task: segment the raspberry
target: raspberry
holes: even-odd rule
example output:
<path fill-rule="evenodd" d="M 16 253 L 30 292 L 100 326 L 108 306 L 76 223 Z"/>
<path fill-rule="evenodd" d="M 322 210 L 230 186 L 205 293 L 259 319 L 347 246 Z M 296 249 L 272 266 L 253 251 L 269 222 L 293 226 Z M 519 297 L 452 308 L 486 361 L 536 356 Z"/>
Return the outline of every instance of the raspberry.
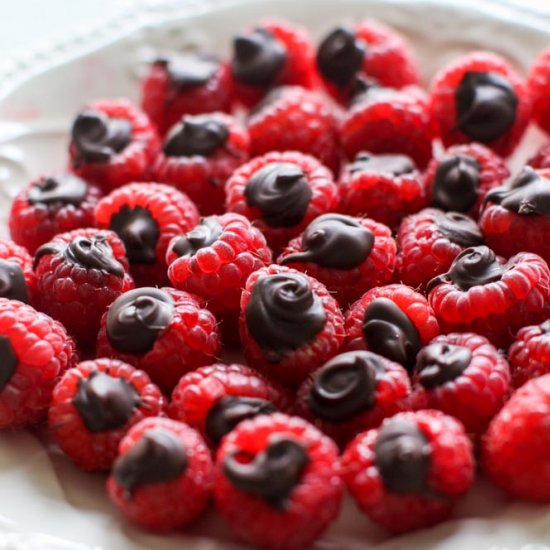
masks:
<path fill-rule="evenodd" d="M 226 207 L 228 212 L 235 212 L 243 215 L 252 221 L 265 235 L 268 243 L 275 252 L 287 244 L 290 239 L 300 234 L 314 218 L 322 214 L 334 211 L 338 204 L 338 190 L 330 171 L 315 158 L 296 152 L 273 152 L 253 159 L 236 170 L 226 185 Z"/>
<path fill-rule="evenodd" d="M 547 48 L 538 55 L 530 69 L 527 82 L 527 87 L 532 100 L 532 116 L 541 129 L 546 132 L 550 132 L 550 102 L 548 95 L 550 84 L 550 49 Z"/>
<path fill-rule="evenodd" d="M 0 429 L 20 428 L 41 422 L 46 416 L 52 392 L 58 378 L 67 368 L 71 368 L 78 360 L 74 344 L 67 334 L 63 326 L 46 315 L 21 302 L 0 297 L 0 357 L 2 368 L 0 379 Z"/>
<path fill-rule="evenodd" d="M 409 287 L 399 284 L 394 284 L 371 289 L 352 305 L 346 314 L 345 323 L 346 337 L 344 349 L 353 350 L 367 349 L 402 365 L 411 372 L 418 351 L 439 333 L 439 327 L 433 311 L 424 297 Z"/>
<path fill-rule="evenodd" d="M 497 253 L 506 257 L 522 252 L 532 252 L 540 255 L 546 262 L 550 262 L 550 244 L 546 236 L 550 228 L 550 206 L 546 198 L 550 190 L 550 169 L 536 170 L 530 167 L 526 167 L 507 185 L 493 189 L 485 197 L 485 207 L 480 220 L 480 226 L 485 236 L 487 244 Z"/>
<path fill-rule="evenodd" d="M 484 196 L 493 188 L 500 185 L 509 177 L 510 173 L 504 161 L 490 149 L 480 144 L 471 143 L 462 145 L 455 145 L 446 150 L 440 158 L 431 160 L 425 175 L 426 185 L 433 206 L 446 211 L 456 211 L 468 214 L 475 219 L 478 219 Z"/>
<path fill-rule="evenodd" d="M 356 218 L 339 214 L 325 214 L 315 219 L 300 236 L 291 241 L 278 258 L 278 264 L 288 265 L 313 277 L 323 283 L 343 307 L 353 302 L 370 288 L 388 283 L 393 275 L 395 263 L 396 245 L 389 228 L 367 218 Z"/>
<path fill-rule="evenodd" d="M 264 20 L 258 25 L 235 37 L 233 46 L 234 50 L 231 65 L 232 74 L 235 82 L 236 96 L 239 101 L 249 107 L 257 103 L 273 87 L 283 85 L 299 85 L 310 89 L 318 82 L 314 64 L 314 47 L 306 30 L 301 27 L 282 20 Z"/>
<path fill-rule="evenodd" d="M 474 220 L 459 212 L 444 212 L 438 209 L 428 208 L 405 218 L 400 225 L 397 237 L 397 244 L 399 251 L 397 255 L 396 267 L 399 280 L 403 283 L 423 291 L 430 280 L 435 276 L 444 273 L 448 270 L 456 256 L 466 248 L 483 244 L 484 239 L 480 229 Z"/>
<path fill-rule="evenodd" d="M 165 404 L 162 394 L 145 373 L 117 360 L 97 359 L 92 361 L 85 361 L 65 373 L 54 389 L 49 414 L 49 424 L 53 438 L 69 458 L 80 468 L 87 470 L 109 470 L 116 457 L 119 443 L 132 426 L 147 416 L 159 416 L 162 412 Z"/>
<path fill-rule="evenodd" d="M 12 239 L 33 254 L 38 247 L 52 239 L 58 234 L 76 229 L 94 226 L 94 209 L 102 194 L 99 188 L 94 185 L 88 183 L 74 175 L 66 173 L 59 173 L 51 176 L 42 177 L 32 182 L 18 193 L 11 205 L 9 220 L 9 228 Z"/>
<path fill-rule="evenodd" d="M 352 163 L 345 166 L 339 181 L 339 187 L 341 198 L 341 210 L 347 214 L 357 216 L 368 216 L 393 228 L 397 226 L 404 216 L 416 212 L 428 204 L 428 197 L 423 176 L 417 169 L 412 160 L 404 155 L 374 155 L 370 153 L 360 152 Z"/>
<path fill-rule="evenodd" d="M 97 344 L 97 356 L 112 357 L 120 360 L 146 372 L 151 378 L 165 393 L 169 394 L 182 375 L 199 367 L 211 364 L 219 350 L 219 333 L 215 317 L 211 312 L 201 306 L 195 297 L 187 293 L 169 288 L 142 287 L 126 293 L 116 299 L 102 319 Z"/>
<path fill-rule="evenodd" d="M 71 132 L 70 154 L 73 171 L 79 176 L 100 186 L 106 192 L 133 181 L 146 181 L 149 175 L 150 167 L 160 148 L 159 139 L 156 131 L 146 115 L 126 99 L 117 100 L 101 100 L 88 104 L 75 118 Z"/>
<path fill-rule="evenodd" d="M 367 351 L 354 351 L 337 355 L 309 376 L 300 387 L 297 393 L 296 413 L 312 423 L 343 446 L 359 433 L 379 426 L 383 419 L 408 409 L 408 401 L 411 388 L 407 371 L 400 365 L 383 357 Z"/>
<path fill-rule="evenodd" d="M 248 129 L 250 134 L 252 156 L 258 156 L 273 151 L 298 151 L 315 157 L 322 163 L 337 173 L 340 160 L 340 153 L 338 145 L 337 119 L 330 106 L 319 93 L 296 86 L 285 86 L 272 90 L 250 114 L 248 120 Z"/>
<path fill-rule="evenodd" d="M 419 79 L 417 66 L 406 39 L 396 31 L 378 21 L 365 19 L 360 21 L 351 27 L 340 26 L 331 31 L 321 42 L 317 51 L 317 66 L 328 92 L 344 104 L 352 97 L 357 80 L 363 78 L 372 80 L 383 86 L 398 88 L 419 83 Z"/>
<path fill-rule="evenodd" d="M 437 337 L 418 353 L 415 367 L 413 395 L 411 401 L 414 409 L 437 409 L 456 418 L 464 425 L 466 432 L 475 436 L 483 434 L 490 421 L 498 412 L 508 397 L 510 385 L 510 368 L 506 361 L 486 338 L 473 333 L 453 333 Z"/>
<path fill-rule="evenodd" d="M 119 296 L 134 286 L 134 282 L 128 271 L 128 264 L 123 243 L 113 232 L 95 229 L 79 229 L 58 235 L 53 240 L 38 249 L 35 256 L 34 267 L 37 280 L 36 304 L 38 309 L 46 313 L 63 324 L 81 347 L 86 351 L 95 344 L 101 318 L 111 303 Z"/>
<path fill-rule="evenodd" d="M 309 547 L 336 518 L 340 510 L 343 488 L 339 474 L 338 451 L 334 443 L 306 421 L 279 413 L 264 415 L 242 422 L 223 440 L 216 459 L 214 493 L 217 509 L 238 537 L 249 544 L 267 549 L 300 549 Z"/>
<path fill-rule="evenodd" d="M 485 471 L 497 484 L 513 496 L 532 501 L 550 503 L 550 461 L 548 451 L 550 443 L 550 375 L 545 375 L 529 381 L 513 393 L 511 398 L 491 423 L 484 439 L 483 458 L 482 464 Z"/>
<path fill-rule="evenodd" d="M 342 458 L 342 475 L 353 497 L 361 509 L 375 522 L 394 533 L 400 533 L 433 525 L 442 521 L 450 515 L 455 502 L 469 490 L 474 478 L 474 461 L 471 444 L 462 426 L 457 420 L 438 411 L 425 410 L 417 412 L 404 412 L 384 421 L 380 429 L 374 429 L 359 435 L 347 448 Z"/>
<path fill-rule="evenodd" d="M 207 215 L 223 212 L 225 196 L 224 185 L 234 170 L 249 159 L 249 133 L 231 116 L 221 113 L 212 113 L 193 116 L 186 115 L 170 130 L 165 139 L 163 152 L 159 154 L 153 167 L 153 180 L 171 184 L 189 196 L 195 203 L 202 214 Z"/>
<path fill-rule="evenodd" d="M 185 526 L 197 519 L 207 506 L 212 488 L 213 466 L 209 450 L 198 433 L 186 425 L 166 418 L 147 418 L 132 427 L 127 435 L 121 441 L 117 458 L 107 484 L 108 493 L 112 501 L 128 519 L 150 530 L 165 531 Z"/>
<path fill-rule="evenodd" d="M 215 56 L 204 52 L 197 53 L 174 54 L 156 59 L 150 66 L 141 86 L 141 106 L 162 136 L 186 114 L 194 115 L 218 111 L 230 112 L 232 103 L 232 82 L 229 67 Z"/>
<path fill-rule="evenodd" d="M 550 143 L 544 143 L 530 159 L 529 158 L 528 165 L 529 165 L 536 169 L 546 169 L 550 168 Z"/>
<path fill-rule="evenodd" d="M 531 114 L 531 102 L 524 82 L 506 60 L 493 53 L 485 52 L 474 52 L 455 60 L 442 69 L 434 78 L 431 88 L 432 107 L 444 145 L 448 146 L 458 143 L 468 143 L 474 141 L 484 144 L 502 156 L 507 156 L 515 149 L 525 130 Z"/>
<path fill-rule="evenodd" d="M 213 446 L 217 446 L 223 437 L 242 421 L 261 414 L 270 414 L 276 411 L 288 412 L 293 404 L 291 392 L 269 380 L 251 368 L 237 364 L 226 365 L 218 363 L 210 366 L 200 368 L 183 376 L 173 390 L 169 411 L 171 417 L 186 423 L 200 432 Z"/>
<path fill-rule="evenodd" d="M 337 303 L 324 286 L 315 279 L 296 270 L 272 264 L 255 272 L 248 278 L 241 298 L 240 333 L 245 355 L 251 365 L 264 371 L 268 376 L 290 385 L 296 385 L 302 382 L 308 374 L 337 353 L 344 339 L 343 317 Z"/>
<path fill-rule="evenodd" d="M 125 244 L 133 275 L 139 285 L 152 284 L 160 285 L 167 281 L 165 257 L 168 245 L 172 238 L 188 231 L 198 223 L 199 215 L 195 206 L 187 196 L 168 185 L 149 183 L 130 184 L 118 189 L 102 199 L 97 206 L 95 212 L 96 223 L 103 228 L 108 228 L 116 232 Z"/>
<path fill-rule="evenodd" d="M 376 154 L 400 154 L 410 156 L 419 167 L 425 168 L 432 157 L 432 141 L 436 136 L 435 128 L 427 95 L 419 88 L 412 86 L 399 90 L 371 87 L 356 97 L 344 117 L 340 129 L 340 137 L 345 154 L 348 158 L 352 158 L 360 152 L 365 151 Z"/>
<path fill-rule="evenodd" d="M 7 239 L 0 239 L 0 297 L 16 300 L 26 303 L 34 303 L 36 296 L 36 277 L 33 270 L 33 260 L 26 249 Z"/>
<path fill-rule="evenodd" d="M 176 237 L 171 241 L 167 252 L 168 276 L 171 282 L 177 288 L 198 295 L 207 301 L 209 307 L 213 312 L 234 317 L 238 315 L 241 293 L 247 278 L 253 272 L 271 263 L 271 253 L 261 232 L 251 224 L 247 218 L 238 214 L 229 213 L 221 216 L 204 217 L 194 229 L 184 235 Z"/>

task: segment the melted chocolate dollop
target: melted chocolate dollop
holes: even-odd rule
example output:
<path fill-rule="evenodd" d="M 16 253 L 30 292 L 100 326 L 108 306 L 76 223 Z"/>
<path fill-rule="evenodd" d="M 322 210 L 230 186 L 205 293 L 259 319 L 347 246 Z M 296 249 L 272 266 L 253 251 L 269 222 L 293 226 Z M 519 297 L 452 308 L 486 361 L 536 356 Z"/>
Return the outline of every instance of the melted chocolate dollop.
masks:
<path fill-rule="evenodd" d="M 173 250 L 179 257 L 195 255 L 199 250 L 211 246 L 219 238 L 223 231 L 222 227 L 215 216 L 211 216 L 202 219 L 196 227 L 178 239 L 174 245 Z"/>
<path fill-rule="evenodd" d="M 120 277 L 124 277 L 124 268 L 114 257 L 112 248 L 104 236 L 99 235 L 92 237 L 76 237 L 65 249 L 64 254 L 66 259 L 73 263 L 87 268 L 99 270 Z"/>
<path fill-rule="evenodd" d="M 434 222 L 437 226 L 440 234 L 452 242 L 463 247 L 470 247 L 482 245 L 484 241 L 483 235 L 477 223 L 470 217 L 458 212 L 438 212 L 434 217 Z"/>
<path fill-rule="evenodd" d="M 13 348 L 9 337 L 4 335 L 0 335 L 0 392 L 4 390 L 4 389 L 11 379 L 18 365 L 18 359 Z"/>
<path fill-rule="evenodd" d="M 171 85 L 180 90 L 185 90 L 198 87 L 207 83 L 215 74 L 218 71 L 219 63 L 216 57 L 208 54 L 176 54 L 156 59 L 155 64 L 165 67 Z"/>
<path fill-rule="evenodd" d="M 78 206 L 83 202 L 86 197 L 87 191 L 87 183 L 80 178 L 72 174 L 67 173 L 51 177 L 43 178 L 30 187 L 28 194 L 28 200 L 30 204 L 35 204 L 39 203 L 48 205 L 53 204 L 71 205 Z"/>
<path fill-rule="evenodd" d="M 432 203 L 436 206 L 445 210 L 451 210 L 461 212 L 466 212 L 472 208 L 477 200 L 480 174 L 480 167 L 477 160 L 463 155 L 454 155 L 446 158 L 439 163 L 435 175 L 432 190 Z"/>
<path fill-rule="evenodd" d="M 371 172 L 399 176 L 414 172 L 415 166 L 413 162 L 408 156 L 395 154 L 387 154 L 373 155 L 369 153 L 361 152 L 356 157 L 350 168 L 352 174 L 359 172 Z"/>
<path fill-rule="evenodd" d="M 469 365 L 472 358 L 472 353 L 467 347 L 444 343 L 435 343 L 425 347 L 418 353 L 416 365 L 415 369 L 418 374 L 418 378 L 423 387 L 430 389 L 442 385 L 449 381 L 453 380 L 462 374 Z"/>
<path fill-rule="evenodd" d="M 0 297 L 20 301 L 24 303 L 28 303 L 29 297 L 26 282 L 21 268 L 17 263 L 1 259 L 0 260 Z"/>
<path fill-rule="evenodd" d="M 209 156 L 220 148 L 224 146 L 229 136 L 229 130 L 225 123 L 208 115 L 199 115 L 195 116 L 185 115 L 182 120 L 172 128 L 165 139 L 164 148 L 164 152 L 167 156 L 186 157 L 197 155 L 202 156 Z"/>

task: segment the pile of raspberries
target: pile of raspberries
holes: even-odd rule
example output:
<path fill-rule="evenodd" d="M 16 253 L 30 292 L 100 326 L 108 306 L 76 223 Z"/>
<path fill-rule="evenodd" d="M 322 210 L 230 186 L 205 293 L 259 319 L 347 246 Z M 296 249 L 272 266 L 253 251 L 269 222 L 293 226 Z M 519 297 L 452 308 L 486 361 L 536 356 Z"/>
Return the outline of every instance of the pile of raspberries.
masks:
<path fill-rule="evenodd" d="M 82 470 L 108 472 L 107 493 L 126 518 L 156 532 L 181 528 L 195 521 L 212 503 L 239 540 L 266 549 L 302 549 L 312 544 L 339 515 L 345 488 L 369 519 L 396 534 L 446 520 L 478 475 L 487 477 L 515 498 L 550 503 L 550 143 L 539 150 L 518 173 L 511 174 L 504 159 L 514 151 L 531 121 L 550 134 L 550 50 L 541 54 L 525 79 L 503 58 L 488 52 L 471 52 L 440 69 L 427 92 L 420 87 L 417 66 L 405 38 L 372 19 L 334 29 L 315 46 L 304 28 L 268 19 L 236 36 L 228 62 L 206 52 L 176 53 L 154 60 L 141 86 L 141 108 L 124 99 L 93 101 L 76 114 L 70 133 L 68 167 L 33 180 L 13 200 L 9 224 L 12 240 L 0 240 L 0 427 L 7 430 L 48 422 L 52 440 Z"/>

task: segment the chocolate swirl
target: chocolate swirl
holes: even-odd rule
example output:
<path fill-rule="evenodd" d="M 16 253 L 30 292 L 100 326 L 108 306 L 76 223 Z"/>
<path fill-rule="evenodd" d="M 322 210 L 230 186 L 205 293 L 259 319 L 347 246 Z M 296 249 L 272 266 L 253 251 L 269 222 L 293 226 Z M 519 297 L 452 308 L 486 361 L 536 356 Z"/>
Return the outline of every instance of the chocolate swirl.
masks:
<path fill-rule="evenodd" d="M 77 237 L 67 245 L 64 252 L 65 258 L 72 263 L 91 269 L 96 269 L 104 272 L 109 273 L 121 278 L 124 276 L 124 269 L 121 263 L 117 261 L 113 254 L 113 250 L 104 236 L 100 235 L 92 237 Z"/>
<path fill-rule="evenodd" d="M 261 276 L 254 284 L 245 313 L 246 324 L 250 333 L 257 344 L 262 348 L 267 360 L 275 363 L 280 361 L 287 353 L 300 348 L 313 340 L 318 333 L 323 330 L 326 322 L 326 315 L 321 298 L 313 291 L 306 276 L 296 273 L 282 273 Z"/>
<path fill-rule="evenodd" d="M 173 54 L 173 55 L 161 57 L 155 61 L 155 65 L 161 66 L 165 68 L 171 86 L 180 90 L 187 90 L 205 85 L 216 73 L 219 68 L 219 63 L 216 57 L 208 54 Z"/>
<path fill-rule="evenodd" d="M 415 370 L 418 374 L 418 380 L 424 387 L 430 389 L 444 384 L 449 381 L 453 380 L 462 374 L 468 367 L 472 358 L 472 353 L 467 347 L 444 343 L 435 343 L 425 347 L 418 353 Z"/>
<path fill-rule="evenodd" d="M 399 176 L 414 172 L 415 166 L 413 162 L 408 156 L 395 154 L 386 154 L 374 155 L 366 152 L 362 152 L 357 155 L 349 169 L 352 174 L 360 172 L 369 172 Z"/>
<path fill-rule="evenodd" d="M 458 128 L 471 139 L 483 143 L 489 143 L 499 138 L 513 126 L 516 118 L 517 96 L 514 88 L 508 79 L 498 73 L 469 71 L 465 73 L 455 93 L 455 104 Z"/>
<path fill-rule="evenodd" d="M 209 156 L 225 145 L 229 136 L 229 129 L 225 123 L 209 115 L 199 115 L 195 116 L 185 115 L 182 120 L 172 128 L 165 139 L 164 148 L 164 152 L 167 156 L 186 157 L 198 155 L 201 156 Z"/>
<path fill-rule="evenodd" d="M 195 255 L 200 249 L 208 247 L 218 240 L 223 231 L 222 227 L 215 216 L 211 216 L 202 219 L 196 227 L 178 239 L 173 246 L 173 250 L 179 257 Z"/>
<path fill-rule="evenodd" d="M 234 455 L 229 455 L 224 459 L 223 466 L 224 473 L 230 482 L 239 490 L 251 493 L 263 499 L 276 509 L 284 510 L 288 498 L 294 489 L 299 483 L 304 471 L 310 460 L 306 448 L 295 440 L 279 435 L 270 436 L 267 448 L 262 452 L 252 457 L 250 462 L 242 462 L 238 460 L 238 452 Z"/>
<path fill-rule="evenodd" d="M 309 408 L 317 417 L 329 422 L 342 422 L 373 406 L 378 377 L 384 373 L 385 369 L 381 358 L 373 353 L 366 351 L 354 351 L 337 355 L 313 374 L 313 382 L 308 397 Z"/>
<path fill-rule="evenodd" d="M 454 155 L 446 158 L 439 162 L 435 175 L 432 190 L 432 203 L 436 206 L 445 210 L 451 210 L 461 212 L 466 212 L 473 207 L 478 197 L 478 191 L 480 176 L 480 167 L 477 160 L 463 155 Z"/>
<path fill-rule="evenodd" d="M 437 226 L 439 233 L 450 241 L 462 247 L 470 247 L 482 245 L 484 241 L 483 235 L 477 223 L 470 217 L 458 212 L 444 212 L 438 211 L 434 215 L 434 222 Z"/>
<path fill-rule="evenodd" d="M 4 335 L 0 335 L 0 392 L 4 390 L 4 389 L 11 379 L 18 365 L 18 359 L 13 348 L 9 337 Z"/>
<path fill-rule="evenodd" d="M 42 178 L 29 188 L 27 196 L 30 204 L 42 204 L 51 205 L 58 204 L 79 206 L 83 202 L 86 197 L 87 191 L 87 183 L 75 175 L 66 173 L 51 177 Z"/>
<path fill-rule="evenodd" d="M 152 349 L 158 336 L 168 327 L 172 320 L 175 306 L 174 301 L 168 293 L 160 289 L 149 287 L 144 287 L 129 291 L 121 295 L 113 302 L 108 311 L 106 323 L 106 330 L 108 339 L 113 348 L 121 353 L 140 354 L 146 353 Z"/>
<path fill-rule="evenodd" d="M 0 258 L 0 297 L 12 300 L 17 300 L 24 303 L 28 303 L 29 299 L 27 286 L 25 278 L 21 268 L 16 262 L 8 261 Z"/>
<path fill-rule="evenodd" d="M 78 389 L 72 402 L 78 411 L 88 430 L 95 433 L 118 428 L 126 424 L 133 414 L 134 410 L 140 403 L 140 398 L 134 386 L 126 380 L 113 377 L 104 372 L 94 371 L 85 379 L 81 379 L 78 384 Z"/>

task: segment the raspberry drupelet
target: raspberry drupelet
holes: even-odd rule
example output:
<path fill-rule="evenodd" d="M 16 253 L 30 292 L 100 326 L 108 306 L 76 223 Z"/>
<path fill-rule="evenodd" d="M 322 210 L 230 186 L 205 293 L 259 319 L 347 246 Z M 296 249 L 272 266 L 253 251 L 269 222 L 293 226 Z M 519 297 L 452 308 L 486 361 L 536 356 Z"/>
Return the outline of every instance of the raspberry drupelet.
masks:
<path fill-rule="evenodd" d="M 238 167 L 248 160 L 250 143 L 248 133 L 236 119 L 223 113 L 210 113 L 197 115 L 185 115 L 170 129 L 164 141 L 163 149 L 157 157 L 152 170 L 152 178 L 156 181 L 173 185 L 192 199 L 202 215 L 218 214 L 224 211 L 225 192 L 224 187 L 227 180 Z"/>
<path fill-rule="evenodd" d="M 123 241 L 126 249 L 132 273 L 138 285 L 161 285 L 167 283 L 166 266 L 165 258 L 168 245 L 173 237 L 190 230 L 199 222 L 199 214 L 195 205 L 187 196 L 170 186 L 156 183 L 136 183 L 121 187 L 102 199 L 96 207 L 95 216 L 97 226 L 115 231 Z"/>
<path fill-rule="evenodd" d="M 36 297 L 36 277 L 33 268 L 33 259 L 26 249 L 7 239 L 0 239 L 0 297 L 16 300 L 33 305 Z"/>
<path fill-rule="evenodd" d="M 384 418 L 409 409 L 410 385 L 407 371 L 399 364 L 368 351 L 353 351 L 337 355 L 311 374 L 300 387 L 297 393 L 295 412 L 315 425 L 343 447 L 356 435 L 371 428 L 377 428 Z"/>
<path fill-rule="evenodd" d="M 342 457 L 342 476 L 359 507 L 376 523 L 396 534 L 437 524 L 449 516 L 456 501 L 468 491 L 474 479 L 474 460 L 471 443 L 462 426 L 456 419 L 433 409 L 415 412 L 404 412 L 385 420 L 379 429 L 374 429 L 357 436 L 347 448 Z"/>
<path fill-rule="evenodd" d="M 253 159 L 236 170 L 226 184 L 226 208 L 228 212 L 235 212 L 243 215 L 252 221 L 264 234 L 270 246 L 276 254 L 293 238 L 300 234 L 312 220 L 320 215 L 337 210 L 339 198 L 338 190 L 330 171 L 313 157 L 296 152 L 273 152 Z"/>
<path fill-rule="evenodd" d="M 112 501 L 129 520 L 153 531 L 167 531 L 185 526 L 196 520 L 206 508 L 212 491 L 213 467 L 210 451 L 198 433 L 185 424 L 165 418 L 147 418 L 135 425 L 121 441 L 118 455 L 107 483 L 107 490 Z"/>
<path fill-rule="evenodd" d="M 332 441 L 304 419 L 276 413 L 268 416 L 264 415 L 242 422 L 224 438 L 216 457 L 214 494 L 217 510 L 239 538 L 252 545 L 267 549 L 296 550 L 309 547 L 336 518 L 339 512 L 343 493 L 343 485 L 339 475 L 338 449 Z"/>
<path fill-rule="evenodd" d="M 101 321 L 101 326 L 98 337 L 96 355 L 100 357 L 109 357 L 118 359 L 146 372 L 150 377 L 166 394 L 170 393 L 182 375 L 199 367 L 213 363 L 220 347 L 219 332 L 216 319 L 210 311 L 202 307 L 196 298 L 188 293 L 170 288 L 141 287 L 125 293 L 115 300 Z"/>
<path fill-rule="evenodd" d="M 90 471 L 110 469 L 117 455 L 119 443 L 131 427 L 146 417 L 154 417 L 162 415 L 165 404 L 162 394 L 145 373 L 117 360 L 102 358 L 83 362 L 65 373 L 54 389 L 49 414 L 49 425 L 53 438 L 63 451 L 79 468 Z"/>
<path fill-rule="evenodd" d="M 457 256 L 446 273 L 435 277 L 428 285 L 429 301 L 438 319 L 442 332 L 473 332 L 485 336 L 497 347 L 507 347 L 511 342 L 516 331 L 523 326 L 542 322 L 550 316 L 550 272 L 547 264 L 540 256 L 529 253 L 519 253 L 508 260 L 498 257 L 488 246 L 478 246 L 466 249 Z"/>
<path fill-rule="evenodd" d="M 46 418 L 51 399 L 52 391 L 58 379 L 66 369 L 73 367 L 78 361 L 74 343 L 60 323 L 27 305 L 15 300 L 0 297 L 0 359 L 2 366 L 0 381 L 0 429 L 8 429 L 21 428 L 39 423 Z"/>
<path fill-rule="evenodd" d="M 278 411 L 289 412 L 293 404 L 293 396 L 289 391 L 276 383 L 269 380 L 253 369 L 239 364 L 217 364 L 201 368 L 182 376 L 172 393 L 169 411 L 171 417 L 185 423 L 198 430 L 205 439 L 215 448 L 224 436 L 233 430 L 241 421 L 252 418 L 260 414 L 271 414 Z"/>
<path fill-rule="evenodd" d="M 512 153 L 526 129 L 531 113 L 531 99 L 525 83 L 505 59 L 493 53 L 477 51 L 466 55 L 455 60 L 446 66 L 435 76 L 431 86 L 431 97 L 433 113 L 438 125 L 442 141 L 445 146 L 473 142 L 482 143 L 504 157 Z"/>
<path fill-rule="evenodd" d="M 72 230 L 94 226 L 94 209 L 102 194 L 99 188 L 70 173 L 57 173 L 36 179 L 19 192 L 12 202 L 9 219 L 9 228 L 12 239 L 33 254 L 39 246 L 49 241 L 58 234 Z"/>
<path fill-rule="evenodd" d="M 302 382 L 308 374 L 337 353 L 344 339 L 343 316 L 336 301 L 322 284 L 312 277 L 284 266 L 271 265 L 253 273 L 248 279 L 241 297 L 240 332 L 244 352 L 251 366 L 262 370 L 268 376 L 289 385 L 295 386 Z"/>
<path fill-rule="evenodd" d="M 49 242 L 41 246 L 36 252 L 34 260 L 34 270 L 37 280 L 36 307 L 62 323 L 84 351 L 88 352 L 94 346 L 102 316 L 113 301 L 120 295 L 134 287 L 134 282 L 128 271 L 128 264 L 123 243 L 114 232 L 96 229 L 80 229 L 58 235 Z"/>
<path fill-rule="evenodd" d="M 221 61 L 214 55 L 204 52 L 195 53 L 174 53 L 155 59 L 151 64 L 141 86 L 141 106 L 162 136 L 186 114 L 194 115 L 219 111 L 230 112 L 232 104 L 232 81 L 229 66 Z"/>
<path fill-rule="evenodd" d="M 277 260 L 279 264 L 288 266 L 308 274 L 324 284 L 343 307 L 357 300 L 361 295 L 372 287 L 384 285 L 390 281 L 394 273 L 396 250 L 396 245 L 389 228 L 368 218 L 360 218 L 332 213 L 322 215 L 312 221 L 302 234 L 289 243 Z"/>
<path fill-rule="evenodd" d="M 105 193 L 132 181 L 147 181 L 152 163 L 160 148 L 160 142 L 156 131 L 146 115 L 125 98 L 118 100 L 99 100 L 89 104 L 76 116 L 71 131 L 70 154 L 72 170 L 79 176 L 100 186 Z"/>
<path fill-rule="evenodd" d="M 532 100 L 532 118 L 545 132 L 550 133 L 550 101 L 548 94 L 550 87 L 550 49 L 547 48 L 538 55 L 530 69 L 527 82 L 527 86 Z"/>

